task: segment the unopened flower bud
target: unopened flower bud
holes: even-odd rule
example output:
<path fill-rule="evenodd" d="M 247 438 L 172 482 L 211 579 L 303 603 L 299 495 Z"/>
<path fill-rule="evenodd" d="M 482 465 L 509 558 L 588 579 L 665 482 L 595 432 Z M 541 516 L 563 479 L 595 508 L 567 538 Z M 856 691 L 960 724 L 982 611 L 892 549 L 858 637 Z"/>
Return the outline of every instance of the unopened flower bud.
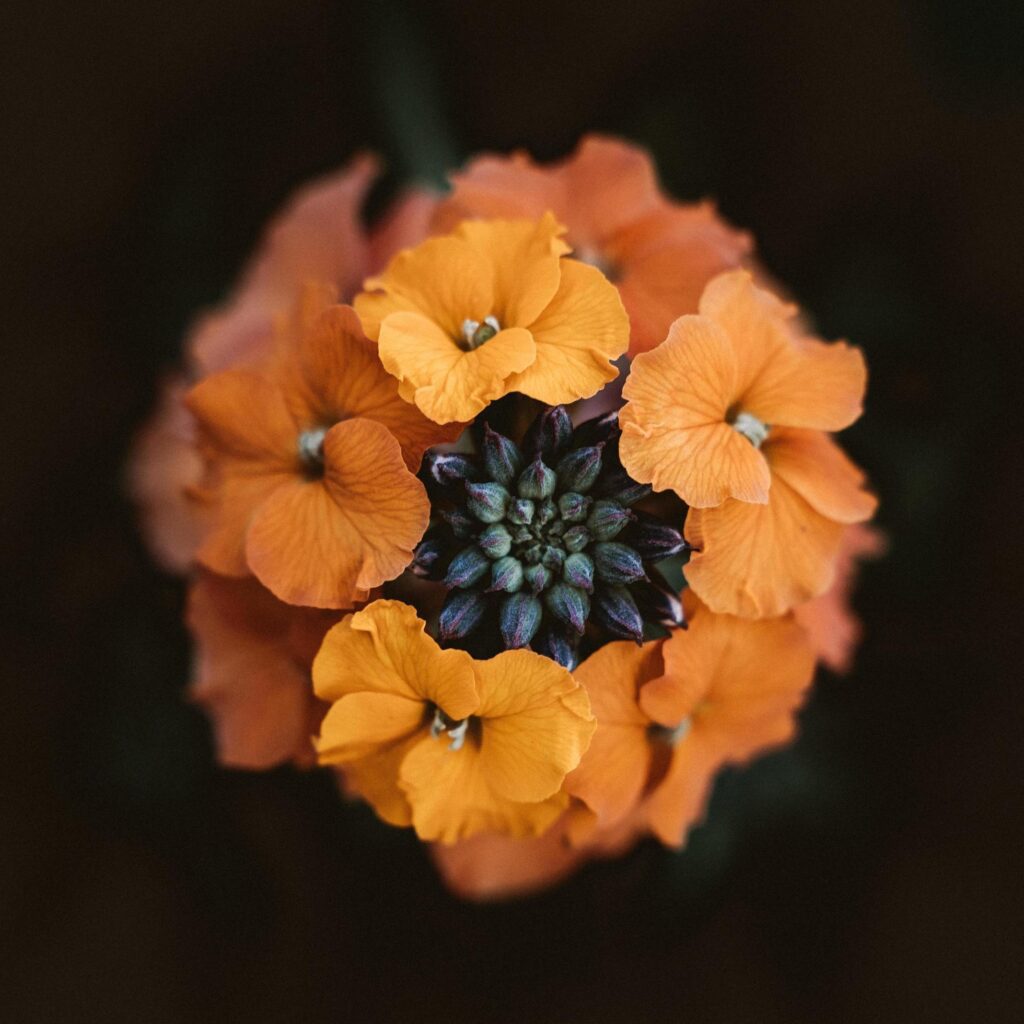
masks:
<path fill-rule="evenodd" d="M 563 452 L 571 440 L 573 432 L 571 421 L 564 406 L 554 406 L 539 415 L 531 425 L 524 438 L 523 446 L 531 456 L 554 460 Z"/>
<path fill-rule="evenodd" d="M 542 615 L 542 606 L 537 597 L 521 591 L 504 599 L 499 612 L 499 626 L 505 646 L 511 650 L 527 646 L 533 638 L 540 626 Z"/>
<path fill-rule="evenodd" d="M 592 445 L 613 440 L 619 437 L 618 410 L 614 410 L 601 416 L 585 421 L 575 428 L 573 435 L 573 441 L 577 446 Z"/>
<path fill-rule="evenodd" d="M 413 560 L 409 567 L 410 571 L 415 575 L 425 579 L 436 580 L 440 578 L 440 568 L 447 547 L 441 538 L 427 536 L 417 546 L 415 550 Z"/>
<path fill-rule="evenodd" d="M 594 538 L 599 541 L 607 541 L 613 539 L 634 517 L 633 513 L 618 503 L 609 499 L 599 499 L 595 504 L 587 519 L 587 526 Z"/>
<path fill-rule="evenodd" d="M 509 505 L 506 516 L 509 522 L 518 525 L 529 525 L 533 520 L 535 510 L 535 506 L 532 500 L 525 498 L 513 498 Z"/>
<path fill-rule="evenodd" d="M 598 577 L 605 582 L 615 584 L 627 584 L 643 578 L 646 574 L 641 560 L 636 551 L 624 544 L 616 542 L 600 542 L 593 547 L 592 552 Z"/>
<path fill-rule="evenodd" d="M 571 553 L 582 551 L 590 542 L 591 536 L 587 528 L 581 525 L 577 525 L 572 527 L 566 531 L 563 537 L 563 542 L 565 549 Z"/>
<path fill-rule="evenodd" d="M 486 527 L 477 538 L 477 543 L 488 557 L 494 559 L 501 558 L 509 554 L 512 544 L 512 537 L 509 531 L 503 524 L 497 523 Z"/>
<path fill-rule="evenodd" d="M 629 506 L 641 500 L 651 494 L 653 488 L 648 484 L 641 484 L 632 480 L 624 470 L 618 469 L 613 472 L 607 474 L 601 482 L 599 489 L 602 496 L 609 498 L 624 506 Z"/>
<path fill-rule="evenodd" d="M 652 519 L 643 519 L 629 531 L 628 544 L 637 551 L 643 559 L 655 561 L 681 553 L 690 547 L 680 531 L 668 525 Z"/>
<path fill-rule="evenodd" d="M 543 556 L 545 550 L 545 546 L 537 540 L 525 547 L 521 552 L 521 559 L 528 564 L 536 564 L 540 562 Z"/>
<path fill-rule="evenodd" d="M 528 566 L 524 572 L 524 579 L 527 586 L 536 594 L 541 592 L 551 583 L 553 576 L 551 570 L 542 563 Z"/>
<path fill-rule="evenodd" d="M 477 522 L 460 509 L 452 509 L 450 510 L 442 510 L 440 514 L 443 520 L 448 524 L 456 538 L 463 539 L 471 537 L 479 526 Z"/>
<path fill-rule="evenodd" d="M 484 465 L 489 478 L 506 486 L 511 485 L 522 464 L 522 456 L 514 443 L 501 434 L 493 430 L 486 422 L 481 446 Z"/>
<path fill-rule="evenodd" d="M 582 522 L 586 519 L 593 500 L 572 490 L 561 495 L 558 500 L 558 506 L 562 519 L 567 522 L 575 523 Z"/>
<path fill-rule="evenodd" d="M 560 547 L 554 545 L 550 545 L 544 550 L 541 561 L 543 565 L 555 572 L 560 572 L 566 559 L 566 551 Z"/>
<path fill-rule="evenodd" d="M 534 650 L 552 659 L 570 671 L 574 670 L 578 663 L 577 647 L 575 642 L 571 640 L 563 629 L 556 627 L 549 627 L 542 631 L 537 637 L 533 646 Z"/>
<path fill-rule="evenodd" d="M 511 499 L 509 492 L 500 484 L 491 482 L 485 483 L 467 482 L 466 487 L 466 492 L 468 496 L 467 505 L 470 512 L 480 521 L 486 523 L 497 523 L 503 519 Z"/>
<path fill-rule="evenodd" d="M 655 622 L 670 628 L 686 628 L 686 619 L 682 603 L 677 594 L 661 581 L 652 580 L 639 582 L 632 591 L 638 607 L 645 619 L 650 622 Z"/>
<path fill-rule="evenodd" d="M 524 577 L 523 567 L 519 560 L 511 556 L 506 556 L 493 563 L 491 570 L 491 584 L 489 588 L 491 592 L 503 591 L 509 593 L 514 593 L 521 588 Z"/>
<path fill-rule="evenodd" d="M 558 619 L 568 625 L 578 634 L 582 634 L 590 608 L 590 602 L 586 592 L 562 582 L 557 582 L 546 592 L 545 599 L 549 611 Z"/>
<path fill-rule="evenodd" d="M 486 597 L 478 591 L 471 591 L 455 589 L 449 592 L 439 615 L 439 634 L 442 639 L 447 641 L 463 639 L 468 636 L 481 624 L 486 608 Z"/>
<path fill-rule="evenodd" d="M 579 588 L 589 593 L 593 591 L 594 569 L 594 562 L 588 555 L 581 553 L 573 553 L 566 558 L 562 572 L 564 580 L 571 585 Z"/>
<path fill-rule="evenodd" d="M 472 545 L 459 552 L 452 560 L 445 577 L 444 582 L 447 587 L 465 589 L 472 586 L 481 579 L 490 568 L 491 562 L 478 546 Z"/>
<path fill-rule="evenodd" d="M 538 456 L 519 476 L 517 483 L 517 492 L 520 497 L 534 499 L 541 499 L 550 497 L 553 493 L 556 485 L 556 474 Z"/>
<path fill-rule="evenodd" d="M 444 488 L 460 484 L 466 481 L 478 480 L 480 475 L 478 467 L 472 459 L 460 453 L 428 451 L 424 457 L 420 473 L 421 477 L 428 483 L 432 482 Z"/>
<path fill-rule="evenodd" d="M 643 621 L 636 603 L 629 590 L 623 586 L 608 586 L 599 588 L 595 594 L 593 612 L 595 621 L 612 635 L 625 639 L 631 639 L 639 643 L 643 640 Z"/>
<path fill-rule="evenodd" d="M 558 510 L 556 504 L 551 498 L 545 498 L 537 507 L 535 515 L 535 519 L 538 525 L 545 526 L 558 516 Z M 554 475 L 552 471 L 552 481 L 554 481 Z"/>
<path fill-rule="evenodd" d="M 558 484 L 563 491 L 575 491 L 583 494 L 591 489 L 601 471 L 603 444 L 572 450 L 559 461 L 556 470 Z"/>

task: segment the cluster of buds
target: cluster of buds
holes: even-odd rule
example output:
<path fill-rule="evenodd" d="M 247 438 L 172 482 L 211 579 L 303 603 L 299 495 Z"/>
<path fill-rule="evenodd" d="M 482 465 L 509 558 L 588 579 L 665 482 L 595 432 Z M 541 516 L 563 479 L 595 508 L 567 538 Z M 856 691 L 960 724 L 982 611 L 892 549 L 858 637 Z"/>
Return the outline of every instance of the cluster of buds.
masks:
<path fill-rule="evenodd" d="M 447 646 L 466 646 L 485 654 L 528 646 L 572 669 L 585 652 L 615 638 L 642 642 L 686 623 L 678 593 L 668 585 L 654 563 L 685 557 L 690 549 L 679 530 L 636 506 L 651 494 L 651 487 L 631 480 L 618 458 L 619 429 L 616 411 L 573 427 L 564 405 L 541 411 L 518 444 L 483 422 L 476 454 L 437 452 L 428 454 L 421 471 L 435 510 L 431 528 L 417 548 L 412 568 L 421 577 L 442 582 L 448 591 L 438 622 L 438 636 Z"/>

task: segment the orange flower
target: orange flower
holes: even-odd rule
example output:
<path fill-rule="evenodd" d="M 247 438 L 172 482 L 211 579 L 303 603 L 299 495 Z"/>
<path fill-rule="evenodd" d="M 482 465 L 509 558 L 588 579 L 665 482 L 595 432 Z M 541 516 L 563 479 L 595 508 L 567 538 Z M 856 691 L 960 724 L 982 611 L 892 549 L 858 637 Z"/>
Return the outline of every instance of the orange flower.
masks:
<path fill-rule="evenodd" d="M 568 227 L 568 239 L 579 259 L 601 268 L 616 285 L 631 321 L 630 355 L 645 351 L 662 341 L 672 319 L 695 311 L 702 288 L 715 274 L 738 265 L 751 249 L 750 237 L 729 227 L 718 216 L 712 203 L 678 204 L 662 196 L 650 158 L 642 149 L 609 137 L 590 135 L 583 139 L 574 155 L 559 163 L 538 167 L 525 152 L 506 156 L 484 155 L 473 160 L 463 172 L 452 176 L 453 194 L 439 209 L 435 225 L 445 231 L 465 217 L 538 217 L 549 210 Z"/>
<path fill-rule="evenodd" d="M 312 694 L 310 666 L 324 634 L 336 617 L 329 613 L 283 605 L 254 580 L 235 580 L 204 572 L 191 585 L 186 619 L 196 641 L 197 657 L 189 696 L 204 707 L 214 724 L 218 760 L 226 766 L 255 769 L 266 768 L 288 761 L 308 765 L 314 762 L 313 740 L 325 707 Z"/>
<path fill-rule="evenodd" d="M 859 416 L 867 376 L 861 352 L 842 343 L 829 345 L 795 336 L 788 321 L 796 311 L 755 286 L 747 271 L 734 271 L 715 278 L 703 292 L 699 315 L 678 318 L 662 346 L 635 359 L 622 393 L 627 402 L 619 416 L 623 432 L 620 449 L 624 466 L 633 478 L 658 490 L 672 489 L 693 508 L 714 507 L 729 498 L 765 504 L 772 476 L 762 445 L 778 426 L 833 431 L 850 425 Z"/>
<path fill-rule="evenodd" d="M 820 661 L 837 674 L 850 671 L 854 651 L 861 638 L 861 625 L 850 606 L 850 595 L 859 570 L 859 561 L 879 557 L 885 550 L 885 540 L 880 532 L 864 525 L 854 524 L 844 529 L 835 566 L 834 582 L 830 588 L 817 597 L 797 606 L 794 610 L 795 618 L 809 635 Z"/>
<path fill-rule="evenodd" d="M 439 429 L 399 397 L 394 380 L 380 368 L 375 348 L 363 335 L 352 309 L 336 305 L 305 322 L 289 337 L 279 360 L 262 369 L 228 370 L 203 380 L 191 392 L 187 403 L 199 422 L 201 444 L 211 469 L 206 498 L 213 504 L 212 521 L 198 555 L 200 562 L 225 575 L 255 574 L 278 598 L 293 604 L 343 608 L 365 599 L 369 590 L 398 575 L 407 565 L 429 519 L 429 501 L 414 472 L 427 445 L 454 437 Z"/>
<path fill-rule="evenodd" d="M 690 508 L 685 522 L 685 537 L 696 548 L 684 570 L 688 583 L 700 599 L 715 611 L 749 617 L 777 616 L 827 590 L 835 577 L 836 561 L 847 525 L 868 520 L 876 508 L 877 500 L 863 488 L 864 476 L 828 435 L 818 431 L 774 427 L 760 450 L 771 473 L 772 483 L 766 504 L 756 504 L 730 499 L 717 508 Z"/>
<path fill-rule="evenodd" d="M 642 828 L 652 831 L 663 843 L 680 847 L 689 828 L 702 815 L 715 773 L 726 763 L 744 762 L 759 752 L 787 741 L 794 733 L 794 716 L 813 675 L 814 657 L 807 637 L 791 617 L 751 622 L 696 607 L 688 630 L 640 647 L 623 641 L 604 646 L 582 664 L 576 674 L 588 691 L 598 723 L 589 751 L 565 782 L 568 792 L 584 801 L 596 813 L 595 831 L 578 830 L 577 841 L 600 842 L 602 833 Z"/>
<path fill-rule="evenodd" d="M 569 249 L 560 239 L 563 230 L 549 213 L 536 221 L 467 221 L 450 234 L 397 254 L 380 277 L 368 279 L 355 304 L 368 335 L 377 340 L 383 366 L 399 380 L 401 395 L 438 423 L 471 419 L 490 402 L 514 390 L 553 405 L 589 396 L 618 374 L 611 361 L 624 352 L 628 342 L 628 321 L 615 290 L 595 268 L 563 257 Z"/>
<path fill-rule="evenodd" d="M 312 668 L 316 695 L 333 704 L 322 724 L 317 746 L 320 762 L 345 765 L 352 784 L 388 822 L 413 825 L 421 838 L 451 842 L 487 830 L 518 836 L 538 835 L 550 826 L 569 802 L 561 787 L 566 773 L 577 765 L 594 728 L 585 693 L 567 671 L 549 659 L 525 650 L 509 651 L 487 661 L 474 661 L 466 652 L 438 648 L 411 607 L 396 601 L 377 601 L 340 622 L 327 635 Z"/>

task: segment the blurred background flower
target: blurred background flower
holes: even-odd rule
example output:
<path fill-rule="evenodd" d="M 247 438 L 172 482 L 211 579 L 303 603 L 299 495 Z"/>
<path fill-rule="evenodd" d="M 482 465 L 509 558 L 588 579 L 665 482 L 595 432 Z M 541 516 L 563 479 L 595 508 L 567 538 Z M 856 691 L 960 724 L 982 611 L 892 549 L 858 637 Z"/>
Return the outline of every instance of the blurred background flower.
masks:
<path fill-rule="evenodd" d="M 1019 999 L 1020 704 L 1022 551 L 1015 514 L 1024 468 L 1019 440 L 1021 168 L 1024 158 L 1020 4 L 874 0 L 855 5 L 668 2 L 597 8 L 591 3 L 260 0 L 256 3 L 36 5 L 14 0 L 4 8 L 5 229 L 8 242 L 2 471 L 5 680 L 0 895 L 7 936 L 0 1010 L 8 1021 L 398 1020 L 630 1021 L 1014 1020 Z M 213 768 L 210 725 L 182 693 L 189 672 L 181 583 L 150 565 L 121 486 L 125 452 L 197 311 L 222 301 L 266 222 L 299 185 L 342 168 L 357 152 L 380 152 L 387 166 L 369 190 L 367 214 L 381 214 L 411 181 L 430 188 L 471 153 L 526 147 L 540 161 L 562 157 L 592 128 L 649 146 L 667 191 L 686 203 L 712 199 L 724 221 L 755 235 L 755 258 L 816 316 L 815 333 L 862 345 L 872 373 L 866 414 L 842 440 L 879 489 L 888 557 L 866 565 L 854 600 L 865 634 L 850 676 L 822 679 L 802 713 L 796 745 L 718 780 L 708 819 L 679 855 L 645 842 L 623 860 L 589 864 L 557 891 L 517 904 L 470 907 L 448 895 L 414 836 L 381 827 L 366 808 L 337 802 L 332 777 L 287 766 L 259 776 Z M 401 216 L 425 216 L 423 192 L 402 199 Z"/>

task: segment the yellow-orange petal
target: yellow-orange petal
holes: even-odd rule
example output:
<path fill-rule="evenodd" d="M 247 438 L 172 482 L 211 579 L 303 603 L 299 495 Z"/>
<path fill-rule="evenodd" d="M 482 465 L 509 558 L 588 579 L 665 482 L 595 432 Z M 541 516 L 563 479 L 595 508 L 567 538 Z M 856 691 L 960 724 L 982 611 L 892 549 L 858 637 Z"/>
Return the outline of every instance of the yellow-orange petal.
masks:
<path fill-rule="evenodd" d="M 482 739 L 478 765 L 493 793 L 510 801 L 535 802 L 548 798 L 558 791 L 567 773 L 577 766 L 595 728 L 585 692 L 574 680 L 570 673 L 552 660 L 529 651 L 514 650 L 474 664 L 480 698 Z"/>
<path fill-rule="evenodd" d="M 403 250 L 389 264 L 383 274 L 366 280 L 363 292 L 356 296 L 353 303 L 368 337 L 378 340 L 382 321 L 394 312 L 408 311 L 419 313 L 436 324 L 447 337 L 453 340 L 462 336 L 462 325 L 465 318 L 480 321 L 493 314 L 495 297 L 492 270 L 489 260 L 475 247 L 459 237 L 447 236 L 428 240 L 413 249 Z"/>
<path fill-rule="evenodd" d="M 418 468 L 423 452 L 432 445 L 455 440 L 461 429 L 460 423 L 442 429 L 401 397 L 396 380 L 382 366 L 377 346 L 364 336 L 358 316 L 351 307 L 335 305 L 324 311 L 303 335 L 298 349 L 299 383 L 313 417 L 311 425 L 328 424 L 342 418 L 364 417 L 386 426 L 400 444 L 407 466 L 414 471 Z"/>
<path fill-rule="evenodd" d="M 861 351 L 842 342 L 826 344 L 813 339 L 803 339 L 789 349 L 780 349 L 775 357 L 765 365 L 741 400 L 743 409 L 769 424 L 821 430 L 840 430 L 852 424 L 861 414 L 867 375 L 866 366 Z"/>
<path fill-rule="evenodd" d="M 491 401 L 509 391 L 516 372 L 530 365 L 536 357 L 536 348 L 530 332 L 517 327 L 502 330 L 480 347 L 466 352 L 434 322 L 416 312 L 397 312 L 389 314 L 381 325 L 379 343 L 380 358 L 385 368 L 400 381 L 400 394 L 409 397 L 426 417 L 439 424 L 470 420 Z"/>
<path fill-rule="evenodd" d="M 323 439 L 324 479 L 311 481 L 295 476 L 268 495 L 255 512 L 246 537 L 246 558 L 251 571 L 278 597 L 292 604 L 339 608 L 350 607 L 370 589 L 398 576 L 412 559 L 412 550 L 421 538 L 429 520 L 429 503 L 423 486 L 407 468 L 396 440 L 384 426 L 367 419 L 353 419 L 334 425 Z"/>
<path fill-rule="evenodd" d="M 426 712 L 424 702 L 400 694 L 369 691 L 348 693 L 334 702 L 322 721 L 316 745 L 319 762 L 344 764 L 366 757 L 385 747 L 410 737 L 418 731 L 425 731 Z"/>
<path fill-rule="evenodd" d="M 616 288 L 595 268 L 572 259 L 562 259 L 559 289 L 552 300 L 536 320 L 528 325 L 536 345 L 536 359 L 509 380 L 507 389 L 520 392 L 548 404 L 566 403 L 589 397 L 619 374 L 613 362 L 628 348 L 629 322 Z"/>
<path fill-rule="evenodd" d="M 827 589 L 833 578 L 835 560 L 844 526 L 817 513 L 782 477 L 775 476 L 767 505 L 758 505 L 730 499 L 714 509 L 690 508 L 684 530 L 686 538 L 696 549 L 684 571 L 691 588 L 714 611 L 752 618 L 777 616 Z"/>
<path fill-rule="evenodd" d="M 568 796 L 561 791 L 542 801 L 527 803 L 510 800 L 495 793 L 481 764 L 480 750 L 468 740 L 460 750 L 451 750 L 447 736 L 428 738 L 416 743 L 403 759 L 399 780 L 412 808 L 413 825 L 421 839 L 449 843 L 483 832 L 499 832 L 512 837 L 538 836 L 553 824 L 568 804 Z"/>
<path fill-rule="evenodd" d="M 419 733 L 413 733 L 392 743 L 382 746 L 372 753 L 356 761 L 346 764 L 343 769 L 344 777 L 350 789 L 369 803 L 380 818 L 387 823 L 400 827 L 409 827 L 412 823 L 412 811 L 405 794 L 399 784 L 399 775 L 402 763 L 410 750 L 424 737 Z"/>
<path fill-rule="evenodd" d="M 784 480 L 820 514 L 834 521 L 849 524 L 866 521 L 873 515 L 877 507 L 877 498 L 864 489 L 865 475 L 846 455 L 837 443 L 828 435 L 818 431 L 789 429 L 774 431 L 766 445 L 766 452 L 773 474 Z"/>
<path fill-rule="evenodd" d="M 635 358 L 623 389 L 626 404 L 618 417 L 623 432 L 619 447 L 623 464 L 632 477 L 659 490 L 673 490 L 692 507 L 714 507 L 731 496 L 746 502 L 765 503 L 771 481 L 768 466 L 761 452 L 725 421 L 736 396 L 737 369 L 731 341 L 719 325 L 705 316 L 683 316 L 673 323 L 664 344 Z"/>
<path fill-rule="evenodd" d="M 697 735 L 687 737 L 674 749 L 666 776 L 645 801 L 644 814 L 649 828 L 662 843 L 673 848 L 681 848 L 690 828 L 699 822 L 704 815 L 716 773 L 722 765 L 723 757 L 719 747 Z"/>
<path fill-rule="evenodd" d="M 411 606 L 396 600 L 377 600 L 345 618 L 327 633 L 313 664 L 313 680 L 317 696 L 326 701 L 336 701 L 348 694 L 367 692 L 392 694 L 412 700 L 437 704 L 453 719 L 462 719 L 476 711 L 479 702 L 470 654 L 456 650 L 443 651 L 425 631 L 425 623 Z"/>
<path fill-rule="evenodd" d="M 503 326 L 526 326 L 532 323 L 549 304 L 559 288 L 561 274 L 559 257 L 570 250 L 561 239 L 564 229 L 549 211 L 538 220 L 467 220 L 458 227 L 456 235 L 471 245 L 490 266 L 493 284 L 493 305 L 491 311 Z"/>

